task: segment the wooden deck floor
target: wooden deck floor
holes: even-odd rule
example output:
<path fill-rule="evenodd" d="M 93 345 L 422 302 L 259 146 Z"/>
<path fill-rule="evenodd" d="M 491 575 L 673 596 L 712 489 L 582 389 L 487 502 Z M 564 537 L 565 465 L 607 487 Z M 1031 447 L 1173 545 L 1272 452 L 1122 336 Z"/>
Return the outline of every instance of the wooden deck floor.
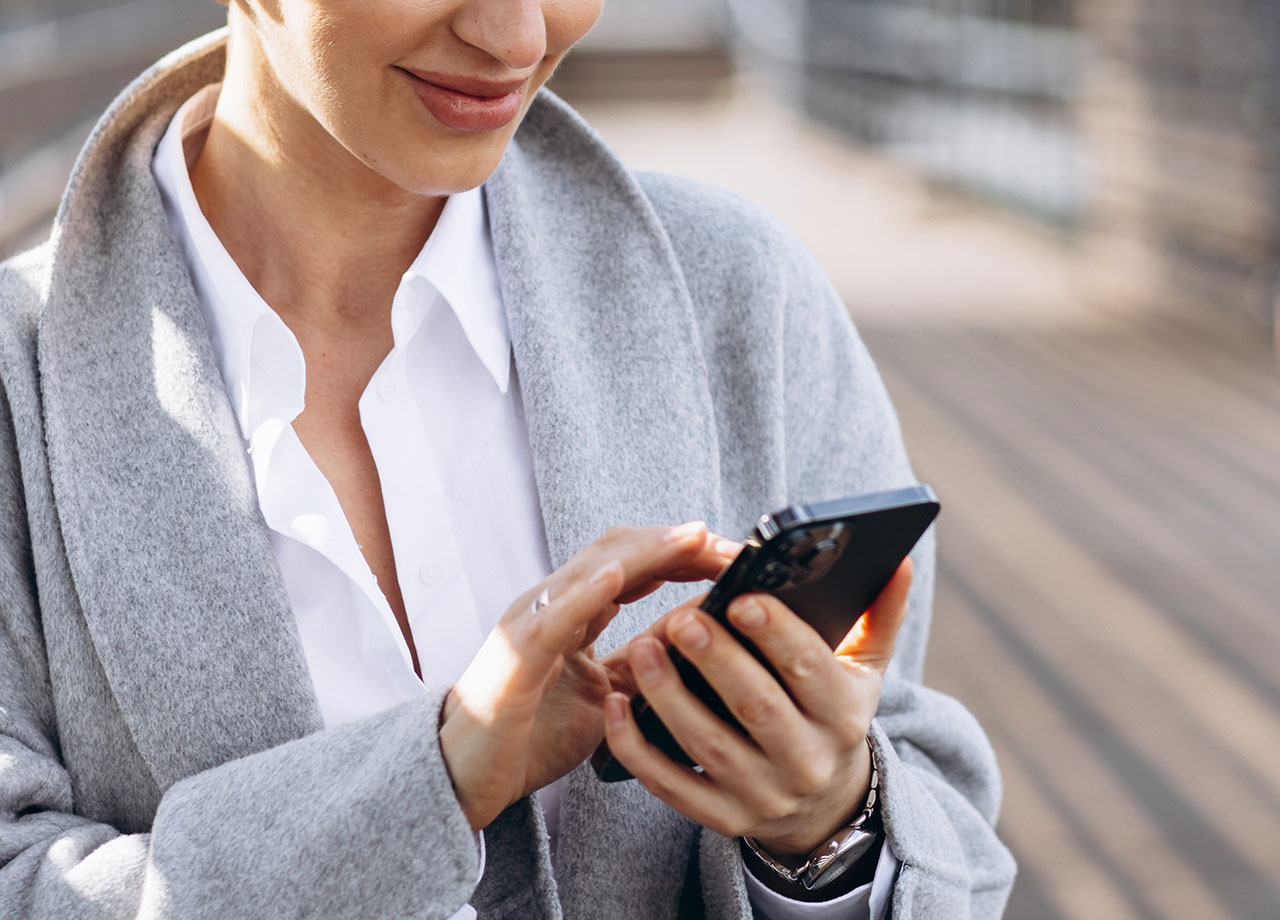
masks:
<path fill-rule="evenodd" d="M 895 399 L 918 472 L 942 496 L 940 578 L 927 680 L 968 703 L 997 747 L 1007 786 L 1000 832 L 1019 857 L 1020 871 L 1009 918 L 1170 918 L 1280 918 L 1280 384 L 1271 350 L 1258 338 L 1167 322 L 1130 321 L 1071 328 L 967 325 L 959 322 L 862 325 Z"/>

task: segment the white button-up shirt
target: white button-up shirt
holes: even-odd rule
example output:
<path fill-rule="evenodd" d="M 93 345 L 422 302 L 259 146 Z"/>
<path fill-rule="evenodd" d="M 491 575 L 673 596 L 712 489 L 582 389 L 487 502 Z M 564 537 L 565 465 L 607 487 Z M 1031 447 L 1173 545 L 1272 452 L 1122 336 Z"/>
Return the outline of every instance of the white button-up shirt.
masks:
<path fill-rule="evenodd" d="M 289 597 L 325 725 L 336 725 L 365 717 L 456 681 L 513 599 L 549 574 L 550 564 L 496 266 L 480 189 L 451 195 L 430 238 L 399 284 L 391 310 L 393 346 L 358 401 L 360 418 L 380 479 L 396 571 L 422 672 L 421 682 L 413 671 L 410 650 L 329 483 L 303 446 L 292 425 L 304 407 L 306 368 L 303 352 L 290 329 L 254 289 L 218 239 L 195 198 L 189 174 L 212 119 L 219 87 L 210 85 L 180 109 L 157 149 L 153 166 L 170 224 L 189 268 L 225 385 L 249 452 L 258 498 Z M 772 920 L 867 917 L 868 900 L 886 902 L 895 866 L 883 862 L 875 883 L 834 902 L 807 905 L 777 896 L 746 874 L 752 899 Z M 554 841 L 559 799 L 553 787 L 541 795 Z M 475 917 L 468 906 L 456 918 Z"/>

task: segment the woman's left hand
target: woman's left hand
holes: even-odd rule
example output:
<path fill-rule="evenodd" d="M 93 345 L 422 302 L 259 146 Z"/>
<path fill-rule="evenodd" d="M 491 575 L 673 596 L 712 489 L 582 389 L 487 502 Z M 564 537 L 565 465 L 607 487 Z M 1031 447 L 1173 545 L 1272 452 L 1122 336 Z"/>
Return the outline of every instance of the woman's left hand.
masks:
<path fill-rule="evenodd" d="M 613 692 L 606 700 L 606 735 L 612 753 L 656 796 L 701 825 L 728 836 L 750 836 L 777 858 L 807 854 L 856 816 L 869 792 L 871 765 L 865 738 L 878 704 L 883 677 L 905 614 L 912 570 L 909 558 L 834 653 L 811 627 L 774 597 L 761 594 L 743 595 L 729 606 L 730 621 L 766 656 L 783 679 L 781 684 L 722 626 L 696 608 L 696 599 L 675 609 L 626 647 L 626 659 L 636 685 L 685 751 L 703 768 L 701 773 L 676 763 L 642 737 L 625 695 Z M 717 717 L 685 688 L 667 654 L 664 641 L 674 645 L 706 678 L 750 734 L 749 739 Z"/>

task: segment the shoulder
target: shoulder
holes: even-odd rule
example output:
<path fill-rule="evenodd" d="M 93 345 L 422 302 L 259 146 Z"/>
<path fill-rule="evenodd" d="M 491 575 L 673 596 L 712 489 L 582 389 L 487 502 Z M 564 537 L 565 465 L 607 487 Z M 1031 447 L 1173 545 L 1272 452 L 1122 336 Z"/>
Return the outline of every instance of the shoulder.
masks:
<path fill-rule="evenodd" d="M 767 291 L 783 294 L 788 286 L 825 280 L 818 264 L 798 237 L 763 206 L 732 192 L 697 180 L 665 173 L 637 172 L 635 178 L 657 215 L 686 271 L 692 268 L 721 277 L 730 276 L 749 279 Z"/>
<path fill-rule="evenodd" d="M 714 185 L 670 174 L 632 170 L 581 115 L 545 88 L 539 93 L 503 165 L 508 186 L 518 186 L 522 204 L 543 207 L 544 219 L 558 230 L 576 230 L 621 252 L 657 241 L 670 246 L 691 287 L 708 287 L 726 280 L 750 281 L 758 299 L 784 295 L 789 287 L 826 283 L 824 274 L 801 241 L 761 205 Z"/>
<path fill-rule="evenodd" d="M 661 173 L 638 172 L 634 176 L 667 236 L 704 335 L 713 348 L 725 349 L 731 342 L 736 349 L 809 351 L 808 342 L 815 337 L 853 338 L 852 320 L 820 264 L 803 242 L 765 207 L 730 191 L 692 179 Z"/>
<path fill-rule="evenodd" d="M 743 400 L 756 400 L 753 412 L 758 430 L 775 426 L 780 435 L 779 454 L 785 455 L 789 495 L 834 497 L 897 487 L 914 482 L 903 451 L 896 417 L 882 382 L 840 296 L 811 252 L 793 233 L 763 207 L 730 192 L 698 182 L 667 175 L 639 173 L 636 178 L 665 229 L 682 270 L 702 334 L 710 379 L 720 402 L 743 416 Z M 848 458 L 849 464 L 832 464 L 833 454 Z M 771 415 L 781 409 L 781 420 Z"/>
<path fill-rule="evenodd" d="M 681 270 L 703 333 L 712 348 L 777 352 L 777 358 L 794 366 L 779 369 L 790 379 L 796 374 L 795 361 L 808 366 L 825 360 L 830 373 L 848 374 L 865 363 L 863 350 L 850 315 L 822 266 L 802 240 L 763 206 L 734 193 L 705 183 L 667 174 L 639 172 L 635 177 L 664 229 Z"/>

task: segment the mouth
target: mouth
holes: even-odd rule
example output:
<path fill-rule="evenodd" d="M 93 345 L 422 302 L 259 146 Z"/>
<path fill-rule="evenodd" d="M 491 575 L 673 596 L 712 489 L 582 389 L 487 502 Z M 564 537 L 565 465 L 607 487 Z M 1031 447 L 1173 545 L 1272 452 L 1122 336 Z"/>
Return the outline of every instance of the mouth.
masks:
<path fill-rule="evenodd" d="M 444 126 L 460 131 L 475 133 L 496 130 L 509 124 L 519 113 L 528 79 L 500 82 L 482 80 L 465 76 L 429 73 L 398 67 L 429 113 Z"/>

